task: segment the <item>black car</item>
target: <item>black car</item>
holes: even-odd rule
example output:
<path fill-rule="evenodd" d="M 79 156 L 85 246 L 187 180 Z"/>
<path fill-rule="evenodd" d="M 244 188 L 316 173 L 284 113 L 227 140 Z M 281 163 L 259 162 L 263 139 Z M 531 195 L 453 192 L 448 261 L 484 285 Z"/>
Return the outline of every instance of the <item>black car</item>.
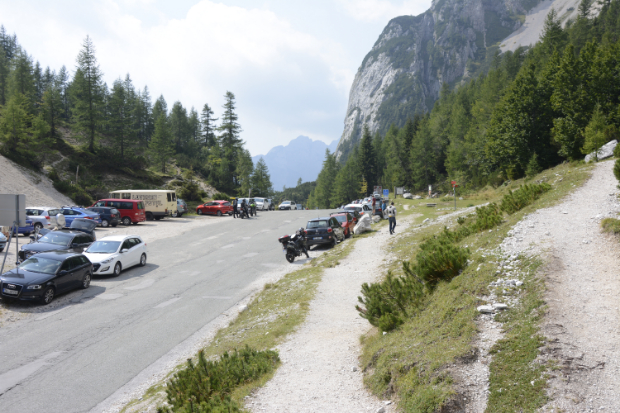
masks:
<path fill-rule="evenodd" d="M 341 225 L 335 217 L 325 217 L 321 218 L 318 218 L 308 221 L 306 228 L 307 239 L 306 244 L 308 248 L 314 245 L 330 245 L 335 246 L 338 241 L 343 241 L 345 237 L 344 231 Z"/>
<path fill-rule="evenodd" d="M 87 210 L 99 214 L 101 218 L 101 226 L 105 228 L 109 226 L 115 227 L 119 224 L 120 220 L 120 212 L 116 208 L 106 207 L 90 207 L 85 209 Z"/>
<path fill-rule="evenodd" d="M 84 255 L 66 251 L 52 251 L 38 254 L 26 260 L 16 268 L 1 275 L 0 280 L 0 294 L 3 299 L 7 298 L 28 301 L 40 301 L 45 305 L 51 303 L 56 295 L 71 290 L 79 288 L 87 289 L 90 285 L 92 274 L 92 264 Z"/>
<path fill-rule="evenodd" d="M 53 231 L 45 229 L 41 230 L 39 239 L 35 240 L 33 235 L 31 238 L 34 242 L 22 246 L 19 252 L 19 260 L 23 261 L 38 253 L 52 251 L 69 250 L 75 253 L 81 253 L 97 239 L 94 233 L 97 222 L 91 220 L 75 218 L 71 224 L 71 228 Z"/>

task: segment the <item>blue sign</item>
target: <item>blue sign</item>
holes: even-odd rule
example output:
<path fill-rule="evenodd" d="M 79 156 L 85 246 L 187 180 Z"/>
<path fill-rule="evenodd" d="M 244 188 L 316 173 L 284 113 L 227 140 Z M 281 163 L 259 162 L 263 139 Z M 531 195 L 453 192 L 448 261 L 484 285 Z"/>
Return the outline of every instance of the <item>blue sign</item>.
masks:
<path fill-rule="evenodd" d="M 383 189 L 383 196 L 385 197 L 389 197 L 389 189 Z"/>

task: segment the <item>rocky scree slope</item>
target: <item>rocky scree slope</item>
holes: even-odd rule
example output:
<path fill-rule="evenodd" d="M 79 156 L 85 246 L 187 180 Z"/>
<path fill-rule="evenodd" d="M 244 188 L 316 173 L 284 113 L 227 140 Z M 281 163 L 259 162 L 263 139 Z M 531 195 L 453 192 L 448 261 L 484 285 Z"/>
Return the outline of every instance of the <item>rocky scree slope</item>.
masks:
<path fill-rule="evenodd" d="M 363 125 L 367 124 L 371 132 L 385 133 L 392 123 L 401 127 L 409 116 L 430 111 L 434 103 L 438 99 L 443 83 L 452 85 L 478 74 L 487 58 L 492 56 L 502 40 L 521 27 L 527 11 L 538 4 L 541 0 L 434 0 L 430 9 L 419 16 L 403 16 L 392 19 L 388 24 L 369 53 L 365 57 L 356 75 L 351 88 L 343 133 L 336 152 L 339 159 L 348 155 L 361 138 Z"/>

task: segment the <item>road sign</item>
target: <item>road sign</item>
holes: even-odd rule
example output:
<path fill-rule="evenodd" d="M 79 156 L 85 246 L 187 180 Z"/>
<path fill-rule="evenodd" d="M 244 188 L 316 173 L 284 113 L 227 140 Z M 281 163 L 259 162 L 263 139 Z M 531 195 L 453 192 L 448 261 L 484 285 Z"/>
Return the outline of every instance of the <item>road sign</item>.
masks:
<path fill-rule="evenodd" d="M 457 185 L 456 181 L 451 181 L 451 184 L 453 188 L 458 187 L 458 183 Z"/>
<path fill-rule="evenodd" d="M 404 187 L 396 187 L 395 190 L 395 195 L 403 195 L 404 193 Z"/>
<path fill-rule="evenodd" d="M 25 207 L 25 195 L 0 194 L 0 226 L 12 226 L 17 221 L 19 227 L 25 225 L 26 214 Z"/>
<path fill-rule="evenodd" d="M 373 195 L 376 194 L 381 194 L 382 192 L 382 187 L 380 186 L 374 186 L 373 191 Z"/>
<path fill-rule="evenodd" d="M 383 196 L 385 197 L 389 197 L 389 189 L 383 189 Z"/>

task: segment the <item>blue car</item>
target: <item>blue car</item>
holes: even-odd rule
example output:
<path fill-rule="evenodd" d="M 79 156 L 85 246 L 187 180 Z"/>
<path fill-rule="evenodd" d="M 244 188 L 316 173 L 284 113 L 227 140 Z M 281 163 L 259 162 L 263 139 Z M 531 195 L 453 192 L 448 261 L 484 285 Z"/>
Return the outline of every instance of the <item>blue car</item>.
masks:
<path fill-rule="evenodd" d="M 26 222 L 24 226 L 19 226 L 17 229 L 17 233 L 23 235 L 28 236 L 35 231 L 34 227 L 33 222 L 32 220 L 26 220 Z M 13 235 L 16 235 L 15 230 L 11 226 L 11 230 L 13 230 Z"/>
<path fill-rule="evenodd" d="M 73 206 L 63 206 L 61 209 L 61 213 L 64 215 L 66 223 L 65 222 L 65 227 L 70 227 L 72 222 L 76 218 L 80 218 L 92 220 L 96 222 L 100 225 L 102 221 L 100 215 L 84 208 Z"/>

